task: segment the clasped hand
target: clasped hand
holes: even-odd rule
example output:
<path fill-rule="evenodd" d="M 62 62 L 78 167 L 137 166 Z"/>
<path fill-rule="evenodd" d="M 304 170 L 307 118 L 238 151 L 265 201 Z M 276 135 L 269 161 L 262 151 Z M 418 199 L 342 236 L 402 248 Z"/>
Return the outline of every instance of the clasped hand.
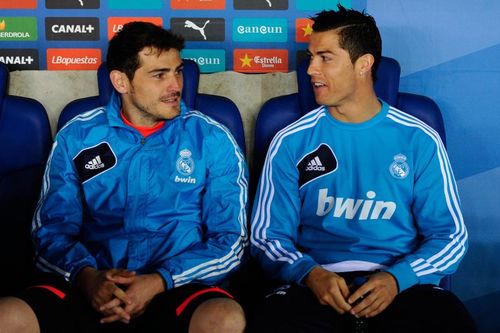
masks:
<path fill-rule="evenodd" d="M 131 319 L 138 316 L 143 313 L 153 297 L 164 290 L 162 278 L 157 274 L 138 275 L 134 272 L 123 269 L 112 269 L 99 271 L 89 267 L 85 267 L 78 276 L 78 283 L 85 294 L 90 301 L 92 307 L 102 315 L 101 323 L 109 323 L 117 321 L 121 321 L 125 323 L 129 323 Z"/>
<path fill-rule="evenodd" d="M 365 283 L 361 285 L 358 289 L 351 293 L 345 280 L 337 274 L 326 270 L 318 266 L 309 273 L 304 282 L 313 292 L 321 304 L 333 307 L 338 313 L 343 314 L 348 312 L 357 317 L 364 317 L 368 318 L 376 316 L 388 307 L 392 303 L 398 292 L 396 280 L 392 275 L 386 272 L 378 272 L 370 275 Z"/>

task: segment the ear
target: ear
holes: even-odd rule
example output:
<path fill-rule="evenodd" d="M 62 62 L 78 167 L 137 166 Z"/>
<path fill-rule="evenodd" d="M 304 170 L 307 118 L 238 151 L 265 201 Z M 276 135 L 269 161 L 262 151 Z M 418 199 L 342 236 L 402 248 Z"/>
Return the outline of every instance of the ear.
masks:
<path fill-rule="evenodd" d="M 130 83 L 126 74 L 120 71 L 116 70 L 112 70 L 109 75 L 112 84 L 117 91 L 122 94 L 125 94 L 129 92 L 129 89 Z"/>
<path fill-rule="evenodd" d="M 374 62 L 374 58 L 372 54 L 367 53 L 359 57 L 356 61 L 355 69 L 357 73 L 361 76 L 367 75 L 371 78 L 371 73 Z"/>

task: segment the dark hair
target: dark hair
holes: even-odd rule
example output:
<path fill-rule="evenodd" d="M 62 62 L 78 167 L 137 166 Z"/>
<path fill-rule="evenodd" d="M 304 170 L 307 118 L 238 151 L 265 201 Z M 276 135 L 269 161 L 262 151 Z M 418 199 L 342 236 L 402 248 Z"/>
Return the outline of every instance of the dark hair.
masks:
<path fill-rule="evenodd" d="M 122 30 L 115 34 L 115 36 L 110 40 L 108 48 L 106 62 L 109 71 L 118 70 L 125 73 L 130 80 L 132 80 L 135 72 L 140 64 L 139 52 L 145 48 L 150 48 L 158 50 L 160 52 L 167 51 L 173 48 L 180 51 L 184 48 L 184 39 L 161 27 L 151 23 L 135 21 L 125 24 Z"/>
<path fill-rule="evenodd" d="M 312 27 L 314 32 L 323 32 L 336 29 L 339 29 L 339 46 L 344 49 L 349 53 L 351 61 L 354 64 L 359 57 L 365 54 L 372 54 L 374 58 L 374 63 L 372 69 L 372 79 L 376 79 L 375 75 L 380 61 L 382 49 L 382 40 L 374 18 L 364 12 L 360 12 L 352 9 L 347 9 L 339 4 L 337 11 L 331 10 L 321 12 L 311 19 L 315 22 Z"/>

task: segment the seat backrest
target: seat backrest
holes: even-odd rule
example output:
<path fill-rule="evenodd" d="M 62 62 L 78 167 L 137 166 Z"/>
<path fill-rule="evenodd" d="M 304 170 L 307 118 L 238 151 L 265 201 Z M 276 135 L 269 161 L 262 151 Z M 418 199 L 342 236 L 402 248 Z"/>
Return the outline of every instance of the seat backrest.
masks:
<path fill-rule="evenodd" d="M 8 95 L 7 91 L 9 76 L 8 68 L 0 62 L 0 260 L 4 274 L 0 274 L 0 295 L 15 291 L 28 282 L 32 269 L 32 250 L 30 232 L 31 222 L 39 194 L 44 168 L 52 140 L 49 119 L 43 106 L 38 101 L 28 98 Z"/>
<path fill-rule="evenodd" d="M 194 61 L 187 59 L 183 59 L 184 66 L 183 73 L 183 83 L 182 98 L 186 105 L 190 108 L 198 110 L 211 117 L 225 126 L 230 130 L 241 149 L 244 154 L 246 154 L 244 131 L 242 119 L 239 111 L 234 102 L 225 97 L 198 93 L 199 80 L 200 74 L 199 67 Z M 60 115 L 58 122 L 57 129 L 61 129 L 70 119 L 81 113 L 107 104 L 114 89 L 109 78 L 109 72 L 104 62 L 98 67 L 97 76 L 99 95 L 90 97 L 82 98 L 71 102 L 65 106 Z"/>

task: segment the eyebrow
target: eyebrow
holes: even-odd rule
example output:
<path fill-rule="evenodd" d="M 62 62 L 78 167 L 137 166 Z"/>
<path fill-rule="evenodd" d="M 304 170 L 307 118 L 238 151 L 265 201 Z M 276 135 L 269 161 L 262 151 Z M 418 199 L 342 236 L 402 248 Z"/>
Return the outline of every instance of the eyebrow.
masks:
<path fill-rule="evenodd" d="M 156 68 L 158 69 L 153 69 L 147 72 L 151 74 L 153 73 L 164 72 L 169 72 L 173 69 L 169 68 Z M 184 64 L 182 63 L 176 67 L 175 70 L 176 71 L 177 71 L 184 68 Z"/>
<path fill-rule="evenodd" d="M 327 50 L 323 50 L 325 51 L 320 51 L 316 52 L 317 55 L 330 54 L 334 55 L 334 52 Z M 314 54 L 308 49 L 307 48 L 306 53 L 308 56 L 312 56 Z"/>

